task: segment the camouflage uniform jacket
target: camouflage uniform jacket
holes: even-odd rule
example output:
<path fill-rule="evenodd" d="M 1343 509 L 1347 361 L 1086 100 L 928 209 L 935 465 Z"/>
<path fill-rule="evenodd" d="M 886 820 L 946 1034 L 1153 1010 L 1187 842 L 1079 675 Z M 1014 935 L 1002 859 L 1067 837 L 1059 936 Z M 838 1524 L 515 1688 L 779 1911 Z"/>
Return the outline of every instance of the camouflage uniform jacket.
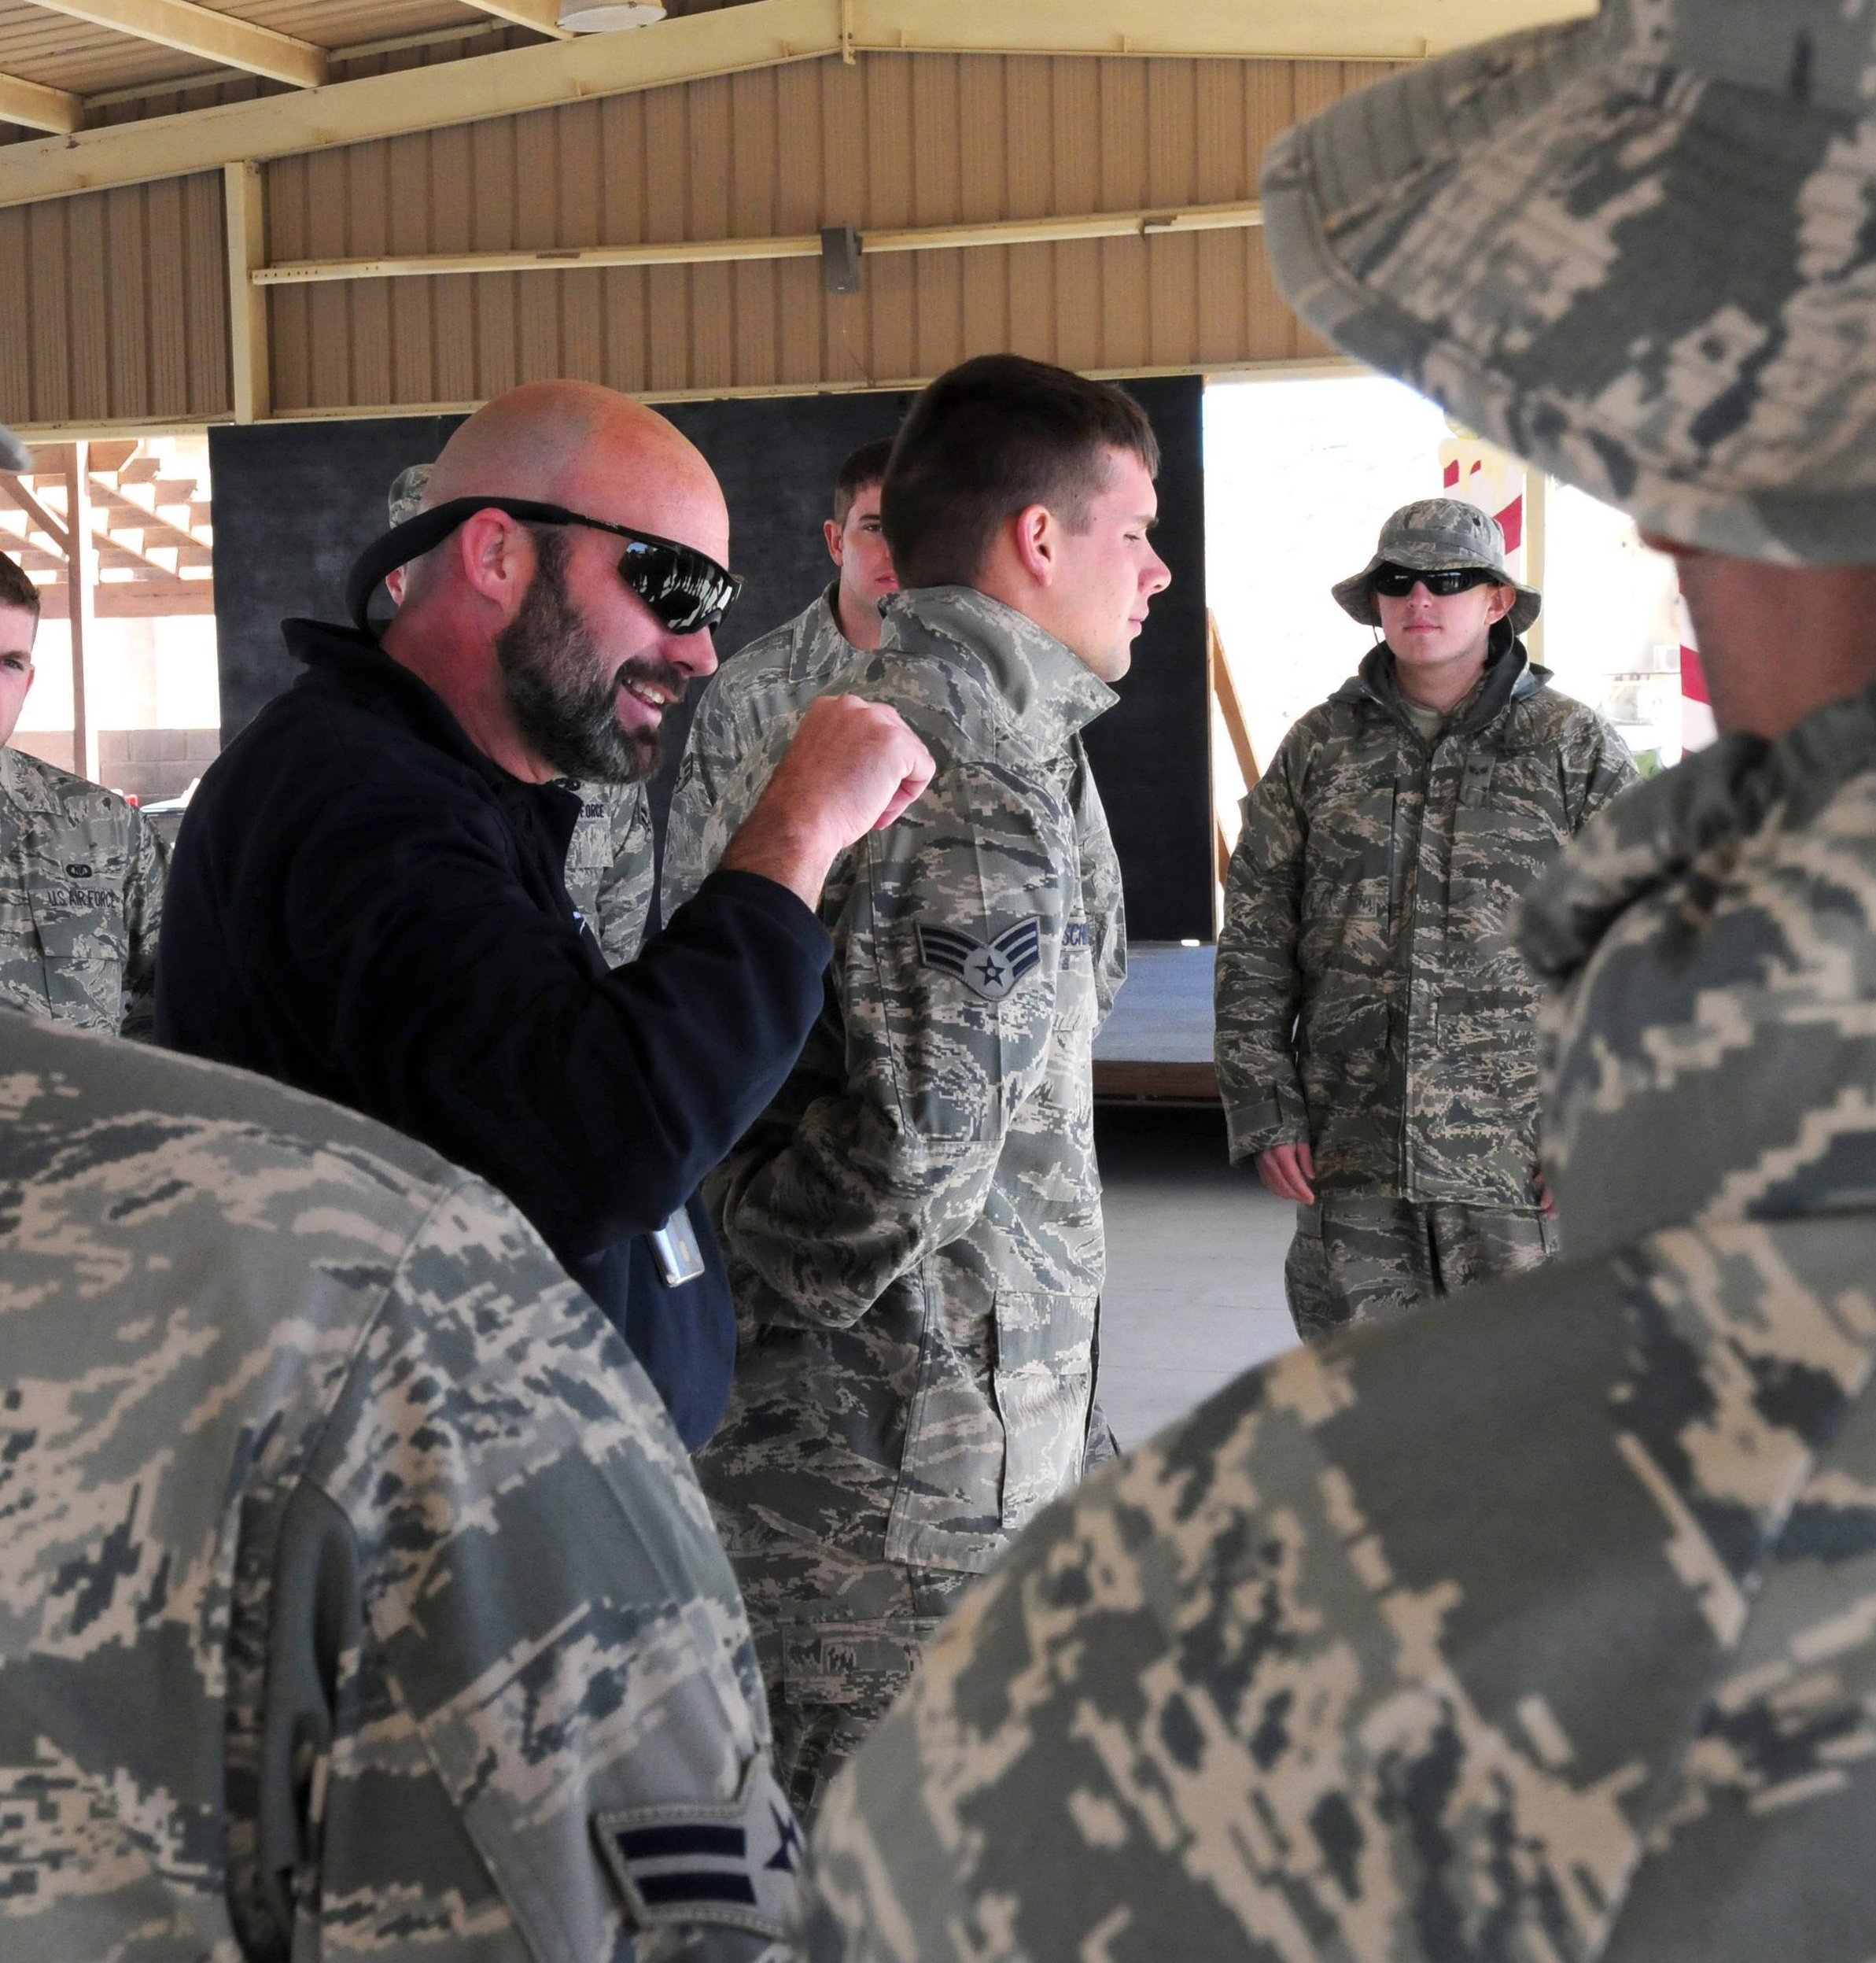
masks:
<path fill-rule="evenodd" d="M 895 707 L 938 760 L 932 788 L 906 817 L 844 856 L 829 881 L 821 911 L 835 941 L 828 1004 L 788 1085 L 718 1174 L 714 1194 L 739 1315 L 739 1351 L 730 1415 L 698 1463 L 711 1496 L 870 1559 L 965 1571 L 987 1569 L 1024 1519 L 1074 1482 L 1082 1465 L 1104 1249 L 1092 1127 L 1091 1045 L 1096 1015 L 1089 901 L 1119 891 L 1111 847 L 1078 810 L 1093 788 L 1078 732 L 1115 698 L 1071 651 L 1016 613 L 969 589 L 947 587 L 896 599 L 883 648 L 850 671 L 858 691 Z M 1098 835 L 1107 862 L 1084 863 L 1089 839 Z"/>
<path fill-rule="evenodd" d="M 389 1130 L 245 1074 L 0 1016 L 6 1203 L 0 1228 L 0 1954 L 63 1963 L 110 1955 L 162 1963 L 367 1955 L 426 1963 L 753 1959 L 785 1917 L 793 1828 L 769 1773 L 767 1718 L 743 1605 L 681 1447 L 646 1378 L 508 1201 Z"/>
<path fill-rule="evenodd" d="M 135 808 L 112 793 L 11 747 L 0 747 L 0 1005 L 102 1031 L 147 1039 L 153 1035 L 155 958 L 162 904 L 164 856 L 153 830 Z"/>
<path fill-rule="evenodd" d="M 1612 1256 L 1487 1288 L 1251 1373 L 1040 1519 L 935 1639 L 919 1677 L 828 1795 L 816 1830 L 807 1948 L 816 1963 L 1845 1963 L 1876 1954 L 1876 1388 L 1869 1213 L 1668 1231 Z"/>
<path fill-rule="evenodd" d="M 1386 648 L 1373 650 L 1356 676 L 1293 727 L 1244 807 L 1244 826 L 1229 868 L 1216 976 L 1216 1056 L 1235 1160 L 1285 1142 L 1311 1142 L 1320 1191 L 1515 1208 L 1532 1207 L 1539 1101 L 1538 990 L 1509 936 L 1508 912 L 1550 857 L 1636 776 L 1625 747 L 1601 717 L 1547 688 L 1549 676 L 1513 644 L 1428 746 L 1404 712 Z"/>
<path fill-rule="evenodd" d="M 711 814 L 750 754 L 765 747 L 777 724 L 790 725 L 828 685 L 833 676 L 860 653 L 842 635 L 837 614 L 838 583 L 829 586 L 800 616 L 751 642 L 730 657 L 706 685 L 696 707 L 666 821 L 661 901 L 665 919 L 693 895 L 715 863 L 716 853 L 706 854 Z"/>
<path fill-rule="evenodd" d="M 844 644 L 846 658 L 793 703 L 778 696 L 765 722 L 746 724 L 735 742 L 717 746 L 722 770 L 707 803 L 696 793 L 689 813 L 681 818 L 674 798 L 662 891 L 666 916 L 715 867 L 730 839 L 750 812 L 794 733 L 801 714 L 812 699 L 824 693 L 871 693 L 868 676 L 873 656 Z M 1124 899 L 1119 864 L 1101 799 L 1091 773 L 1084 770 L 1078 779 L 1074 801 L 1096 1002 L 1096 1029 L 1104 1024 L 1128 976 Z M 680 825 L 699 828 L 677 842 L 689 869 L 673 887 L 671 848 Z"/>
<path fill-rule="evenodd" d="M 592 926 L 609 966 L 617 968 L 634 959 L 641 948 L 656 880 L 655 851 L 650 806 L 643 783 L 616 784 L 561 780 L 582 802 L 566 857 L 565 881 L 569 896 L 583 919 Z"/>

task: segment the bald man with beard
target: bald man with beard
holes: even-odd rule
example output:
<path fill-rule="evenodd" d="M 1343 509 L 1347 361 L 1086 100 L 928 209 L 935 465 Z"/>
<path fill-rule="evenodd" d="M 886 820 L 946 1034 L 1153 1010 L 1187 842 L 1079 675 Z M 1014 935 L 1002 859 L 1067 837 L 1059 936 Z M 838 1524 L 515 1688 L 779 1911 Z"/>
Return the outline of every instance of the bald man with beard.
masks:
<path fill-rule="evenodd" d="M 579 803 L 553 779 L 628 782 L 657 768 L 665 710 L 717 665 L 710 633 L 734 596 L 726 504 L 706 461 L 671 424 L 643 406 L 593 384 L 528 385 L 493 400 L 456 431 L 436 464 L 422 511 L 367 551 L 348 582 L 353 625 L 286 621 L 286 644 L 305 669 L 205 773 L 179 839 L 157 972 L 157 1035 L 168 1046 L 256 1071 L 392 1124 L 505 1191 L 624 1335 L 693 1449 L 713 1430 L 727 1397 L 735 1348 L 734 1312 L 695 1186 L 780 1089 L 820 1009 L 830 943 L 813 910 L 836 854 L 902 811 L 929 780 L 932 761 L 890 710 L 847 696 L 816 703 L 765 795 L 702 887 L 636 961 L 612 970 L 567 895 L 562 871 Z M 380 640 L 367 625 L 366 606 L 380 578 L 403 568 L 402 606 Z"/>

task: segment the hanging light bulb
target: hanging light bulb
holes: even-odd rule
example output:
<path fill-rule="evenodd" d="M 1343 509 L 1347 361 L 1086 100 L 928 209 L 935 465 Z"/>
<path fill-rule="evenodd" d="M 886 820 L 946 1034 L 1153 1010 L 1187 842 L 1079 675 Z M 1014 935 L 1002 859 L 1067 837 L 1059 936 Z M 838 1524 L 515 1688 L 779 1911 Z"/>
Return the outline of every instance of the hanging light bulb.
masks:
<path fill-rule="evenodd" d="M 665 18 L 666 9 L 658 0 L 563 0 L 557 18 L 561 28 L 573 33 L 607 32 L 644 27 Z"/>

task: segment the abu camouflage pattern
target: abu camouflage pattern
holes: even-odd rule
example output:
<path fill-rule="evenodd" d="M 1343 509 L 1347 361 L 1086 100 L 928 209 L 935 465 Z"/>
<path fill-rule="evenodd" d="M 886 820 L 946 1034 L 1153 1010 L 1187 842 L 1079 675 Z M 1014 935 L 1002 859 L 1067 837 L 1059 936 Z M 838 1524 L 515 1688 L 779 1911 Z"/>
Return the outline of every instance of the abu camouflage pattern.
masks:
<path fill-rule="evenodd" d="M 164 851 L 150 825 L 122 798 L 14 747 L 0 746 L 0 1005 L 103 1032 L 153 1039 L 156 947 L 161 914 L 164 866 Z"/>
<path fill-rule="evenodd" d="M 772 1779 L 761 1690 L 746 1618 L 681 1445 L 639 1367 L 509 1202 L 415 1144 L 363 1119 L 242 1074 L 53 1028 L 0 1013 L 0 1154 L 6 1165 L 0 1271 L 0 1954 L 61 1963 L 109 1955 L 159 1963 L 359 1954 L 387 1959 L 751 1959 L 768 1953 L 791 1889 L 797 1832 Z"/>
<path fill-rule="evenodd" d="M 930 1647 L 920 1674 L 830 1795 L 815 1837 L 804 1947 L 820 1963 L 1848 1963 L 1876 1954 L 1876 1308 L 1868 1214 L 1672 1229 L 1600 1261 L 1562 1266 L 1254 1371 L 1039 1521 Z"/>
<path fill-rule="evenodd" d="M 1071 652 L 1017 613 L 967 589 L 902 595 L 890 603 L 886 643 L 842 677 L 857 692 L 893 705 L 938 760 L 932 787 L 893 828 L 870 835 L 835 864 L 820 909 L 835 942 L 829 1002 L 787 1087 L 717 1175 L 711 1188 L 741 1323 L 735 1386 L 724 1425 L 697 1460 L 759 1631 L 818 1644 L 833 1624 L 847 1641 L 869 1630 L 911 1652 L 967 1575 L 989 1569 L 1023 1522 L 1078 1477 L 1086 1438 L 1103 1242 L 1092 1124 L 1091 1042 L 1098 1013 L 1089 906 L 1119 890 L 1105 827 L 1087 822 L 1093 785 L 1078 732 L 1115 698 Z M 1038 958 L 1010 987 L 972 985 L 934 943 L 1006 943 L 1015 935 Z M 780 1757 L 787 1762 L 791 1677 L 771 1678 Z"/>
<path fill-rule="evenodd" d="M 1277 281 L 1296 312 L 1330 341 L 1433 397 L 1472 431 L 1635 516 L 1646 529 L 1721 553 L 1797 563 L 1863 562 L 1876 530 L 1876 236 L 1866 219 L 1876 187 L 1876 9 L 1831 0 L 1610 0 L 1598 19 L 1539 28 L 1417 64 L 1288 131 L 1270 151 L 1262 175 L 1263 234 Z"/>
<path fill-rule="evenodd" d="M 1876 998 L 1876 691 L 1818 709 L 1775 744 L 1734 733 L 1635 791 L 1594 824 L 1526 902 L 1520 936 L 1528 959 L 1557 991 L 1546 1004 L 1544 1157 L 1573 1253 L 1596 1252 L 1670 1223 L 1860 1210 L 1876 1189 L 1876 1039 L 1869 1005 Z"/>
<path fill-rule="evenodd" d="M 848 648 L 846 663 L 835 668 L 791 711 L 779 703 L 775 718 L 763 728 L 749 727 L 739 738 L 740 749 L 724 742 L 718 752 L 727 762 L 707 802 L 695 791 L 683 825 L 699 828 L 676 844 L 689 869 L 679 880 L 681 893 L 672 883 L 671 831 L 667 832 L 666 871 L 660 887 L 665 913 L 692 892 L 720 859 L 730 839 L 750 814 L 792 738 L 807 703 L 821 693 L 870 693 L 872 655 Z M 1083 889 L 1084 918 L 1067 928 L 1073 946 L 1088 947 L 1094 980 L 1097 1031 L 1106 1021 L 1127 978 L 1127 939 L 1121 871 L 1105 811 L 1091 772 L 1083 769 L 1075 781 L 1074 803 Z"/>
<path fill-rule="evenodd" d="M 581 800 L 582 810 L 569 842 L 565 866 L 566 889 L 577 910 L 592 928 L 608 965 L 615 968 L 633 960 L 640 950 L 656 882 L 655 849 L 650 807 L 643 783 L 615 784 L 562 780 Z"/>
<path fill-rule="evenodd" d="M 1613 729 L 1594 711 L 1554 692 L 1518 643 L 1498 657 L 1429 747 L 1404 709 L 1384 646 L 1371 651 L 1355 677 L 1293 726 L 1244 806 L 1244 826 L 1229 869 L 1217 969 L 1214 1048 L 1234 1160 L 1287 1142 L 1312 1144 L 1319 1197 L 1354 1194 L 1531 1209 L 1539 1099 L 1538 988 L 1512 943 L 1507 915 L 1562 844 L 1636 777 L 1633 762 Z"/>
<path fill-rule="evenodd" d="M 777 725 L 791 726 L 842 667 L 861 655 L 841 632 L 836 609 L 837 584 L 826 589 L 802 615 L 753 641 L 728 659 L 705 687 L 694 714 L 667 817 L 660 894 L 662 917 L 667 919 L 695 892 L 721 854 L 708 849 L 712 814 L 751 754 L 765 751 Z"/>
<path fill-rule="evenodd" d="M 1553 1257 L 1557 1243 L 1556 1227 L 1541 1211 L 1399 1200 L 1385 1196 L 1346 1194 L 1299 1206 L 1284 1271 L 1285 1297 L 1299 1334 L 1305 1341 L 1321 1341 L 1351 1325 L 1399 1315 L 1427 1300 L 1528 1271 Z"/>

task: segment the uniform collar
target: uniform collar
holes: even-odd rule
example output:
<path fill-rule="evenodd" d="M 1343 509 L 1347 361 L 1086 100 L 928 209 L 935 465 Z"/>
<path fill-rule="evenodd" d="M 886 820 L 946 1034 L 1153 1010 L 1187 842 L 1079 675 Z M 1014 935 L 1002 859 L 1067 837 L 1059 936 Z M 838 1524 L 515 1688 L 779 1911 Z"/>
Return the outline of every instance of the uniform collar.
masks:
<path fill-rule="evenodd" d="M 1474 735 L 1487 726 L 1509 703 L 1533 696 L 1550 684 L 1551 672 L 1531 661 L 1522 640 L 1514 640 L 1509 647 L 1488 659 L 1479 684 L 1449 715 L 1442 736 Z M 1409 721 L 1399 688 L 1395 656 L 1384 642 L 1379 642 L 1364 659 L 1358 670 L 1330 699 L 1340 702 L 1372 702 L 1404 725 Z"/>
<path fill-rule="evenodd" d="M 1583 831 L 1529 893 L 1524 906 L 1518 939 L 1526 958 L 1539 973 L 1554 982 L 1566 982 L 1587 964 L 1605 934 L 1631 906 L 1683 874 L 1697 860 L 1752 836 L 1778 809 L 1784 829 L 1797 830 L 1808 824 L 1852 778 L 1876 769 L 1876 688 L 1818 709 L 1776 743 L 1747 735 L 1728 735 L 1673 769 L 1628 790 Z"/>
<path fill-rule="evenodd" d="M 883 645 L 916 654 L 960 652 L 982 670 L 1021 736 L 1040 754 L 1053 754 L 1065 747 L 1071 737 L 1118 701 L 1118 696 L 1069 648 L 1022 613 L 967 586 L 920 589 L 893 596 L 886 607 L 886 637 Z"/>
<path fill-rule="evenodd" d="M 853 654 L 859 651 L 847 643 L 841 627 L 838 607 L 838 581 L 837 578 L 822 592 L 813 603 L 798 618 L 791 657 L 798 661 L 810 659 L 820 649 L 831 644 L 843 648 Z"/>
<path fill-rule="evenodd" d="M 16 803 L 31 810 L 57 809 L 55 788 L 70 775 L 27 752 L 17 750 L 10 743 L 0 747 L 0 789 Z M 94 788 L 83 780 L 77 780 L 86 789 Z"/>

